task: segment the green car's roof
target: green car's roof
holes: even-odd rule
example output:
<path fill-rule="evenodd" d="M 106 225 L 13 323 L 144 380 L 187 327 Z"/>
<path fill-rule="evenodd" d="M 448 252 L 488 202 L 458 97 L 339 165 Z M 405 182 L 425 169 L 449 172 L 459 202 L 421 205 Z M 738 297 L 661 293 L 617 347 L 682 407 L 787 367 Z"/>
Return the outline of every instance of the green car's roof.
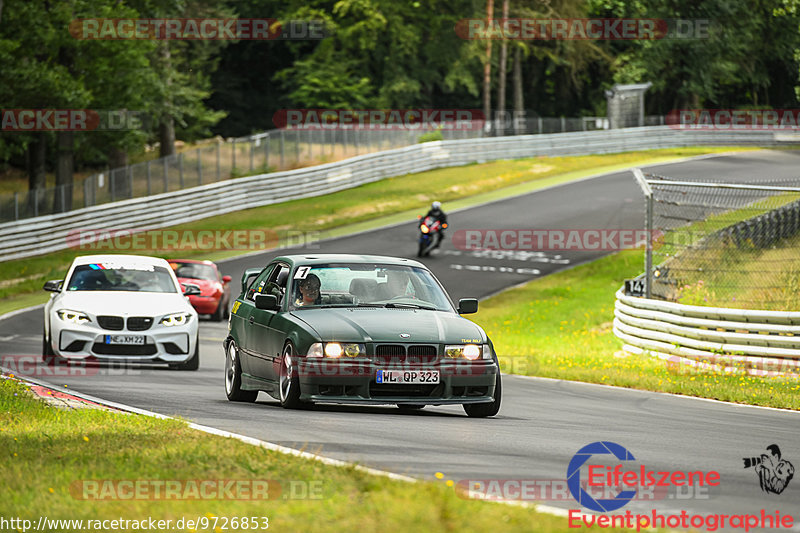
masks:
<path fill-rule="evenodd" d="M 382 264 L 397 265 L 419 267 L 427 269 L 423 264 L 415 260 L 388 256 L 351 254 L 296 254 L 294 255 L 280 256 L 273 260 L 282 260 L 290 263 L 294 265 L 313 265 L 337 263 L 357 263 L 370 264 L 377 263 Z"/>

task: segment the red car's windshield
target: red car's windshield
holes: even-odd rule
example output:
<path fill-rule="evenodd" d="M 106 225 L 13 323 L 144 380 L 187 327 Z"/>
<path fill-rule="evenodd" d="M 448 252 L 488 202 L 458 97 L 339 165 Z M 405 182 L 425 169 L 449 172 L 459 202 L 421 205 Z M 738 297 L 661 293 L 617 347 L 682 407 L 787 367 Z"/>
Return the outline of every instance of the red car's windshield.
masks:
<path fill-rule="evenodd" d="M 176 276 L 180 278 L 184 278 L 210 280 L 218 280 L 216 269 L 211 265 L 196 263 L 181 263 L 171 262 L 170 264 L 175 272 Z"/>

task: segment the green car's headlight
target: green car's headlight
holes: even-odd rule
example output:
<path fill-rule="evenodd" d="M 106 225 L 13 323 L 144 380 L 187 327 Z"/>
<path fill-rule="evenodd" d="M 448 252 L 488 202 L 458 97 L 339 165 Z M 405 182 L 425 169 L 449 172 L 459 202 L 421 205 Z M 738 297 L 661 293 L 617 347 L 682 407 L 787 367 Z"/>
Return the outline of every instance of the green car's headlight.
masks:
<path fill-rule="evenodd" d="M 365 347 L 363 344 L 351 343 L 346 343 L 330 342 L 325 344 L 325 348 L 324 352 L 326 357 L 336 358 L 344 356 L 349 357 L 357 357 L 365 354 Z"/>
<path fill-rule="evenodd" d="M 84 313 L 77 311 L 70 310 L 64 309 L 56 311 L 57 316 L 63 321 L 79 325 L 84 324 L 92 320 Z"/>
<path fill-rule="evenodd" d="M 356 343 L 347 343 L 330 342 L 326 343 L 315 343 L 310 346 L 306 357 L 316 357 L 339 358 L 343 356 L 350 357 L 357 357 L 366 354 L 365 345 Z"/>
<path fill-rule="evenodd" d="M 165 326 L 179 326 L 184 325 L 190 321 L 192 315 L 187 313 L 177 313 L 168 315 L 161 319 L 159 323 Z"/>
<path fill-rule="evenodd" d="M 480 359 L 491 359 L 491 350 L 488 344 L 481 345 L 473 344 L 461 344 L 457 345 L 445 345 L 445 357 L 451 359 L 461 359 L 461 358 L 473 361 Z"/>
<path fill-rule="evenodd" d="M 323 347 L 322 343 L 313 343 L 309 348 L 307 353 L 307 357 L 323 357 Z"/>

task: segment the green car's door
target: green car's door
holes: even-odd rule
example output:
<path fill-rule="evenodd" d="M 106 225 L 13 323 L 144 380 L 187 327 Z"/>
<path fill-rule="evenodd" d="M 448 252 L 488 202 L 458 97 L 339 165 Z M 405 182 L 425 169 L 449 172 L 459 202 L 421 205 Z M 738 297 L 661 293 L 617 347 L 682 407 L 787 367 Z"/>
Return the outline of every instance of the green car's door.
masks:
<path fill-rule="evenodd" d="M 255 337 L 255 312 L 259 310 L 255 309 L 255 295 L 262 292 L 270 275 L 277 266 L 273 264 L 266 267 L 245 291 L 243 297 L 234 304 L 231 325 L 234 339 L 238 342 L 241 363 L 243 372 L 255 377 L 262 377 L 257 373 L 258 363 L 257 345 Z"/>
<path fill-rule="evenodd" d="M 282 331 L 276 330 L 273 323 L 276 317 L 282 311 L 259 309 L 254 307 L 253 312 L 254 321 L 251 327 L 253 372 L 260 378 L 272 381 L 277 381 L 278 377 L 273 370 L 274 365 L 280 360 L 284 337 Z M 263 294 L 271 294 L 277 297 L 279 306 L 283 306 L 290 266 L 284 263 L 279 263 L 266 279 L 266 284 L 258 289 Z"/>

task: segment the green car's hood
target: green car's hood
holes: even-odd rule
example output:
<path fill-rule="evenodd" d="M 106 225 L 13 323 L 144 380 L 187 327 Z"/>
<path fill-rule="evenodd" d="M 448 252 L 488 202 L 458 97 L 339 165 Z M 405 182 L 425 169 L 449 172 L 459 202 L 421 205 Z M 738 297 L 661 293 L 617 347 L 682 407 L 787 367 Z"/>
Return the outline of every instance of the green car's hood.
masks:
<path fill-rule="evenodd" d="M 323 341 L 360 342 L 422 343 L 484 343 L 487 337 L 479 326 L 451 312 L 392 308 L 324 308 L 322 309 L 308 309 L 292 312 L 293 316 L 305 322 L 315 330 Z M 408 338 L 401 337 L 401 334 L 410 334 Z"/>

